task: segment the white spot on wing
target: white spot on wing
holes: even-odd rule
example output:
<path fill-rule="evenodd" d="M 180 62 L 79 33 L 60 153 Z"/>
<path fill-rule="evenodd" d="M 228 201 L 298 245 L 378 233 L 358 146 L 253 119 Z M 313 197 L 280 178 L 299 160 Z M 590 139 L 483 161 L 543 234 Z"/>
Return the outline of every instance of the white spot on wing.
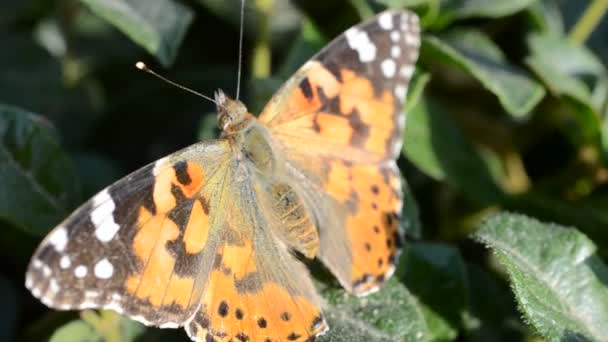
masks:
<path fill-rule="evenodd" d="M 32 267 L 35 269 L 40 269 L 43 265 L 43 263 L 38 259 L 34 259 L 32 262 Z"/>
<path fill-rule="evenodd" d="M 124 308 L 119 305 L 120 304 L 116 302 L 112 302 L 103 306 L 104 309 L 111 310 L 115 311 L 120 314 L 124 313 Z"/>
<path fill-rule="evenodd" d="M 405 130 L 406 119 L 406 115 L 403 114 L 405 113 L 399 113 L 398 116 L 397 123 L 398 121 L 398 127 L 401 132 L 404 128 Z"/>
<path fill-rule="evenodd" d="M 399 41 L 400 37 L 400 35 L 399 31 L 392 31 L 390 35 L 390 37 L 391 41 L 395 43 Z"/>
<path fill-rule="evenodd" d="M 58 292 L 60 288 L 58 283 L 56 279 L 50 279 L 49 288 L 50 292 L 54 293 L 53 294 L 53 295 L 57 293 Z"/>
<path fill-rule="evenodd" d="M 400 57 L 401 53 L 401 48 L 397 45 L 395 45 L 391 47 L 391 56 L 394 58 L 396 58 Z"/>
<path fill-rule="evenodd" d="M 109 262 L 107 258 L 104 258 L 95 265 L 94 269 L 94 273 L 97 278 L 104 279 L 108 279 L 112 277 L 114 270 L 114 269 L 113 265 Z"/>
<path fill-rule="evenodd" d="M 115 204 L 106 188 L 93 198 L 93 210 L 91 213 L 91 220 L 96 228 L 95 230 L 95 234 L 98 239 L 103 242 L 108 242 L 113 238 L 120 228 L 120 226 L 114 221 L 113 212 L 115 208 Z"/>
<path fill-rule="evenodd" d="M 390 59 L 386 59 L 381 63 L 381 67 L 383 74 L 386 78 L 391 78 L 395 76 L 396 70 L 396 64 L 394 60 Z"/>
<path fill-rule="evenodd" d="M 162 324 L 161 325 L 160 323 L 159 328 L 163 329 L 166 328 L 170 328 L 174 329 L 179 327 L 179 323 L 173 322 L 167 322 Z"/>
<path fill-rule="evenodd" d="M 410 64 L 406 64 L 402 66 L 400 70 L 400 75 L 407 80 L 409 80 L 412 76 L 414 72 L 414 66 Z"/>
<path fill-rule="evenodd" d="M 385 12 L 379 16 L 378 21 L 379 26 L 385 30 L 391 30 L 393 27 L 393 17 L 391 13 L 389 12 Z"/>
<path fill-rule="evenodd" d="M 404 35 L 404 40 L 406 44 L 411 45 L 417 47 L 419 47 L 420 43 L 420 40 L 418 35 L 414 33 L 408 32 L 407 31 Z"/>
<path fill-rule="evenodd" d="M 74 275 L 78 278 L 83 278 L 87 275 L 88 271 L 87 267 L 83 265 L 78 265 L 74 270 Z"/>
<path fill-rule="evenodd" d="M 40 301 L 47 306 L 52 307 L 50 306 L 54 306 L 53 304 L 53 300 L 55 296 L 53 295 L 49 297 L 45 296 L 40 298 Z"/>
<path fill-rule="evenodd" d="M 164 157 L 156 161 L 153 170 L 153 175 L 156 176 L 157 176 L 162 169 L 164 165 L 168 160 L 168 157 Z"/>
<path fill-rule="evenodd" d="M 70 310 L 71 308 L 70 304 L 66 303 L 59 303 L 58 305 L 57 303 L 55 307 L 59 310 Z"/>
<path fill-rule="evenodd" d="M 354 27 L 346 31 L 345 36 L 348 44 L 352 49 L 357 51 L 360 61 L 364 63 L 373 61 L 376 57 L 376 46 L 371 42 L 367 33 L 363 31 L 360 31 L 358 28 Z"/>
<path fill-rule="evenodd" d="M 406 86 L 402 84 L 397 84 L 394 90 L 394 92 L 396 97 L 402 102 L 405 100 L 407 92 L 407 88 Z"/>
<path fill-rule="evenodd" d="M 65 227 L 59 226 L 53 230 L 49 236 L 49 243 L 54 246 L 54 247 L 58 252 L 62 252 L 65 248 L 67 244 L 68 240 L 68 236 L 67 231 Z"/>
<path fill-rule="evenodd" d="M 80 304 L 78 307 L 79 310 L 90 309 L 98 308 L 99 306 L 98 304 L 92 301 L 85 301 L 81 303 Z"/>
<path fill-rule="evenodd" d="M 87 290 L 89 291 L 85 291 L 84 294 L 85 298 L 90 299 L 97 298 L 99 296 L 99 292 L 91 290 Z"/>
<path fill-rule="evenodd" d="M 49 277 L 52 273 L 52 271 L 49 266 L 43 265 L 42 270 L 42 272 L 45 277 Z"/>
<path fill-rule="evenodd" d="M 152 322 L 151 322 L 142 316 L 131 316 L 130 318 L 139 322 L 147 326 L 149 326 L 153 325 Z"/>
<path fill-rule="evenodd" d="M 66 255 L 65 255 L 61 257 L 60 262 L 60 266 L 62 269 L 66 269 L 70 267 L 71 266 L 71 262 L 70 258 Z"/>

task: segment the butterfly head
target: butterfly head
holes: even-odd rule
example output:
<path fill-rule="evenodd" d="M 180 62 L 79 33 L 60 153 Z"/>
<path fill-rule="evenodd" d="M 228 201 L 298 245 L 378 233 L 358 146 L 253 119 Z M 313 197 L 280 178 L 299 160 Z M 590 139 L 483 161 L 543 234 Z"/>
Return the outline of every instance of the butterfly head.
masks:
<path fill-rule="evenodd" d="M 249 127 L 253 118 L 251 114 L 249 114 L 245 105 L 238 100 L 232 99 L 225 95 L 225 94 L 221 89 L 215 92 L 215 101 L 217 106 L 218 118 L 218 125 L 227 135 L 238 133 Z"/>

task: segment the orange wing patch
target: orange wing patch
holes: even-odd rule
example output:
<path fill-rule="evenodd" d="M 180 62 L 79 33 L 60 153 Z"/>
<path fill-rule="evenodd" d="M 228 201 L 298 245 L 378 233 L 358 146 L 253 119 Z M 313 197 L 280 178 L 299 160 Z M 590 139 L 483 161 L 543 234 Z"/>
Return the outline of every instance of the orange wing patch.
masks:
<path fill-rule="evenodd" d="M 203 205 L 203 201 L 199 200 L 194 202 L 188 223 L 183 238 L 186 252 L 190 254 L 200 253 L 204 247 L 207 241 L 209 226 L 209 220 L 208 209 Z"/>
<path fill-rule="evenodd" d="M 382 155 L 386 153 L 388 144 L 390 143 L 394 128 L 395 100 L 391 92 L 385 89 L 379 95 L 375 94 L 372 84 L 369 79 L 357 76 L 355 73 L 347 69 L 341 69 L 343 81 L 343 85 L 340 91 L 340 111 L 345 114 L 349 115 L 356 111 L 359 115 L 360 121 L 369 128 L 363 147 L 372 153 Z"/>
<path fill-rule="evenodd" d="M 344 148 L 355 148 L 367 155 L 366 161 L 377 161 L 387 159 L 393 152 L 393 147 L 400 139 L 396 127 L 396 117 L 402 114 L 396 111 L 396 100 L 390 89 L 376 89 L 368 78 L 357 75 L 354 71 L 344 68 L 334 74 L 319 63 L 312 62 L 304 67 L 298 83 L 292 85 L 293 91 L 283 107 L 273 102 L 262 114 L 260 120 L 268 123 L 276 137 L 290 145 L 301 139 L 310 149 L 323 155 L 329 152 L 342 153 Z M 282 114 L 271 113 L 280 109 Z M 296 137 L 292 132 L 298 132 Z"/>
<path fill-rule="evenodd" d="M 285 288 L 266 277 L 256 266 L 256 255 L 249 240 L 239 245 L 226 245 L 219 251 L 202 301 L 202 305 L 186 329 L 190 336 L 195 336 L 201 341 L 243 341 L 256 342 L 279 341 L 306 341 L 326 330 L 327 326 L 317 306 L 304 298 L 288 292 Z"/>
<path fill-rule="evenodd" d="M 330 175 L 325 185 L 325 190 L 338 201 L 348 208 L 349 213 L 346 218 L 347 234 L 351 247 L 352 262 L 351 277 L 352 291 L 357 294 L 364 294 L 374 290 L 393 272 L 396 256 L 401 245 L 401 238 L 399 234 L 399 213 L 401 212 L 402 202 L 399 189 L 400 181 L 397 173 L 390 172 L 390 168 L 371 165 L 349 165 L 339 161 L 335 161 L 330 164 Z"/>
<path fill-rule="evenodd" d="M 189 307 L 194 286 L 195 274 L 185 275 L 176 274 L 175 269 L 177 261 L 175 254 L 167 247 L 170 243 L 181 242 L 186 253 L 193 255 L 201 252 L 206 243 L 209 227 L 209 209 L 205 198 L 201 191 L 205 178 L 202 168 L 198 164 L 183 161 L 163 169 L 156 177 L 153 193 L 153 208 L 141 207 L 136 225 L 137 229 L 132 244 L 132 250 L 141 267 L 140 271 L 129 275 L 126 280 L 125 287 L 129 293 L 141 300 L 147 301 L 156 307 L 175 305 L 185 308 Z"/>

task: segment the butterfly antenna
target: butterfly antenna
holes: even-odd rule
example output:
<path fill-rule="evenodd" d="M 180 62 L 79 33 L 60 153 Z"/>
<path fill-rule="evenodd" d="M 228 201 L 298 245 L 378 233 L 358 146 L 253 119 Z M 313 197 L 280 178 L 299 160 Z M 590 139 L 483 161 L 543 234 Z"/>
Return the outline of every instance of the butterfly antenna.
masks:
<path fill-rule="evenodd" d="M 148 66 L 144 63 L 140 61 L 135 64 L 137 69 L 141 70 L 150 74 L 158 78 L 167 83 L 185 91 L 193 94 L 203 98 L 217 105 L 218 105 L 216 101 L 210 97 L 198 92 L 181 85 L 168 79 L 164 77 L 147 67 Z"/>
<path fill-rule="evenodd" d="M 241 0 L 240 17 L 240 24 L 239 41 L 238 64 L 237 78 L 236 95 L 236 100 L 239 100 L 240 89 L 240 85 L 242 69 L 242 58 L 243 36 L 244 16 L 245 0 Z"/>

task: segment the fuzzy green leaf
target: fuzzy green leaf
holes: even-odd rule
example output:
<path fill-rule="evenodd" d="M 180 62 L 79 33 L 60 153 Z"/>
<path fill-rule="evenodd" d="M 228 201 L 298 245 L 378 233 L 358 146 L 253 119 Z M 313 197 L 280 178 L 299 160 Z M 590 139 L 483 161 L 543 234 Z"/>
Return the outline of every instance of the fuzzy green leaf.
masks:
<path fill-rule="evenodd" d="M 524 313 L 526 318 L 543 336 L 552 341 L 565 340 L 604 340 L 608 333 L 608 271 L 606 266 L 596 254 L 596 248 L 592 241 L 575 229 L 542 222 L 522 215 L 504 213 L 493 216 L 485 222 L 475 236 L 482 242 L 491 248 L 508 272 L 520 309 Z"/>
<path fill-rule="evenodd" d="M 355 297 L 347 294 L 341 289 L 326 289 L 322 291 L 323 296 L 330 305 L 325 311 L 330 328 L 329 332 L 319 339 L 320 342 L 367 341 L 379 342 L 384 341 L 426 341 L 431 336 L 418 303 L 403 285 L 393 278 L 384 285 L 380 291 L 363 298 Z"/>
<path fill-rule="evenodd" d="M 179 3 L 171 0 L 149 0 L 144 2 L 135 0 L 124 0 L 120 1 L 106 0 L 81 0 L 95 13 L 115 26 L 128 36 L 134 41 L 156 57 L 163 65 L 168 66 L 172 64 L 185 34 L 193 19 L 194 15 L 190 9 Z"/>
<path fill-rule="evenodd" d="M 74 207 L 79 197 L 79 186 L 75 172 L 68 158 L 58 143 L 48 122 L 41 117 L 13 107 L 0 105 L 0 218 L 32 234 L 40 235 L 46 232 L 68 213 L 68 210 Z"/>
<path fill-rule="evenodd" d="M 543 97 L 545 93 L 544 88 L 523 70 L 509 63 L 499 48 L 482 32 L 473 30 L 454 30 L 439 37 L 427 35 L 423 40 L 422 57 L 423 61 L 443 63 L 455 66 L 478 80 L 484 87 L 495 95 L 505 110 L 515 118 L 519 119 L 526 118 Z"/>

